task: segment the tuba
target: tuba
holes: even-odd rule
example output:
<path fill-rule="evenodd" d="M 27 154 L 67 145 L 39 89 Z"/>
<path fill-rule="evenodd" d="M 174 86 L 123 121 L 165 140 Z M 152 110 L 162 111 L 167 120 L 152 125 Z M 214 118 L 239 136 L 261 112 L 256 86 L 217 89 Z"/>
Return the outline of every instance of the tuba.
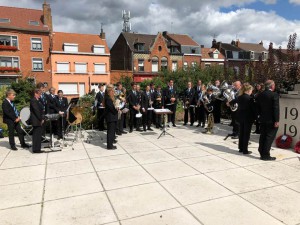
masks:
<path fill-rule="evenodd" d="M 204 96 L 203 96 L 201 101 L 202 101 L 206 110 L 210 113 L 213 111 L 213 106 L 207 106 L 211 103 L 211 99 L 210 101 L 205 93 Z"/>
<path fill-rule="evenodd" d="M 235 94 L 233 90 L 234 89 L 229 89 L 229 88 L 225 90 L 224 89 L 223 96 L 226 98 L 229 103 L 233 100 L 235 99 Z M 238 108 L 238 104 L 236 103 L 232 105 L 230 105 L 230 107 L 231 111 L 235 112 Z"/>

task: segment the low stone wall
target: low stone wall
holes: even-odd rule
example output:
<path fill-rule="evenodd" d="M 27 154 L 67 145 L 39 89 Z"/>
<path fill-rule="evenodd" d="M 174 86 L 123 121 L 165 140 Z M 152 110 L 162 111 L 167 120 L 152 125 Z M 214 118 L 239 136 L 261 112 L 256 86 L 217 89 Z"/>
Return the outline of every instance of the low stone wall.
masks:
<path fill-rule="evenodd" d="M 299 140 L 300 142 L 300 95 L 286 95 L 282 94 L 280 98 L 280 126 L 278 131 L 277 136 L 285 134 L 290 135 L 293 139 L 293 147 Z"/>

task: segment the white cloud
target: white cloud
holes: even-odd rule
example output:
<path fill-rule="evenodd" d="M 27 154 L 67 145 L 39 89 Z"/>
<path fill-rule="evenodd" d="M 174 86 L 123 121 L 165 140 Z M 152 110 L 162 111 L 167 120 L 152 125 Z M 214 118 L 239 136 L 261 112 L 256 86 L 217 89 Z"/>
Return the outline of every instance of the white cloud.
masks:
<path fill-rule="evenodd" d="M 217 41 L 230 42 L 237 37 L 244 42 L 259 43 L 262 39 L 266 48 L 271 40 L 275 46 L 281 45 L 285 47 L 289 35 L 295 32 L 300 33 L 300 21 L 290 21 L 282 17 L 271 11 L 269 12 L 247 9 L 247 5 L 257 1 L 261 1 L 267 4 L 275 4 L 277 0 L 218 0 L 213 1 L 209 0 L 190 0 L 182 3 L 182 0 L 154 0 L 150 1 L 130 0 L 66 0 L 62 1 L 56 0 L 47 0 L 51 4 L 55 30 L 60 31 L 98 34 L 100 31 L 100 24 L 104 22 L 104 28 L 109 45 L 112 46 L 122 29 L 122 23 L 121 12 L 123 9 L 130 10 L 133 18 L 131 20 L 133 31 L 141 33 L 148 33 L 155 34 L 166 30 L 175 33 L 183 33 L 188 34 L 194 38 L 198 43 L 210 47 L 213 36 L 217 34 Z M 42 5 L 42 0 L 22 0 L 16 1 L 6 0 L 2 0 L 2 5 L 41 9 Z M 233 6 L 237 6 L 241 9 L 225 13 L 220 11 L 220 7 L 229 9 Z M 300 4 L 300 0 L 289 0 L 291 2 Z"/>
<path fill-rule="evenodd" d="M 289 0 L 289 3 L 293 4 L 300 5 L 300 0 Z"/>

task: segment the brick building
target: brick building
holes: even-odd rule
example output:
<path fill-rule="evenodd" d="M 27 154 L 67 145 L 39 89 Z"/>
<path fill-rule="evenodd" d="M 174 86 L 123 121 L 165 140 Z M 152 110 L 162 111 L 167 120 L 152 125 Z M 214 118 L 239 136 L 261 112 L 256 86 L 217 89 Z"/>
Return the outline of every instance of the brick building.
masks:
<path fill-rule="evenodd" d="M 51 86 L 51 62 L 49 50 L 50 48 L 50 37 L 52 30 L 52 22 L 51 9 L 49 4 L 45 3 L 43 5 L 43 10 L 30 9 L 0 6 L 0 85 L 7 85 L 21 77 L 27 77 L 33 79 L 37 82 L 44 82 Z"/>
<path fill-rule="evenodd" d="M 53 33 L 53 47 L 51 52 L 52 70 L 52 83 L 54 88 L 63 90 L 65 95 L 69 97 L 79 97 L 89 92 L 94 89 L 94 90 L 98 91 L 98 83 L 110 83 L 110 52 L 105 39 L 105 34 L 102 30 L 100 35 L 56 32 Z"/>
<path fill-rule="evenodd" d="M 202 57 L 201 58 L 201 68 L 203 68 L 215 66 L 224 66 L 225 58 L 224 56 L 218 49 L 214 48 L 203 48 L 205 47 L 201 48 Z"/>
<path fill-rule="evenodd" d="M 122 32 L 111 49 L 111 65 L 113 77 L 112 83 L 119 80 L 122 74 L 132 75 L 135 82 L 140 82 L 146 79 L 151 79 L 159 74 L 160 71 L 165 70 L 175 71 L 184 67 L 185 66 L 193 66 L 200 65 L 201 59 L 201 47 L 187 35 L 168 34 L 167 32 L 159 33 L 155 35 Z"/>

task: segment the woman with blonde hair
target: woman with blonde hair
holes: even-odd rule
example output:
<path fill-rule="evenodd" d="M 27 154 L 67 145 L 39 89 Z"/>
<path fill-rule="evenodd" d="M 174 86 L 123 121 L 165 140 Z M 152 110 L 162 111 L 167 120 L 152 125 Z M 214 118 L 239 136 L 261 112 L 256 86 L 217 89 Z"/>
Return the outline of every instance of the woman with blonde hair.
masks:
<path fill-rule="evenodd" d="M 238 106 L 238 120 L 240 124 L 239 143 L 239 152 L 243 153 L 244 154 L 251 154 L 252 152 L 248 150 L 248 144 L 249 142 L 252 125 L 255 119 L 255 107 L 253 98 L 251 96 L 253 89 L 253 88 L 249 83 L 245 83 L 242 87 L 240 91 L 239 96 L 237 100 Z"/>
<path fill-rule="evenodd" d="M 118 148 L 115 146 L 113 146 L 113 143 L 116 143 L 115 138 L 116 129 L 116 125 L 118 120 L 118 110 L 115 108 L 114 103 L 115 99 L 114 86 L 110 84 L 107 86 L 104 99 L 105 113 L 107 125 L 107 149 L 109 150 L 113 150 Z"/>

